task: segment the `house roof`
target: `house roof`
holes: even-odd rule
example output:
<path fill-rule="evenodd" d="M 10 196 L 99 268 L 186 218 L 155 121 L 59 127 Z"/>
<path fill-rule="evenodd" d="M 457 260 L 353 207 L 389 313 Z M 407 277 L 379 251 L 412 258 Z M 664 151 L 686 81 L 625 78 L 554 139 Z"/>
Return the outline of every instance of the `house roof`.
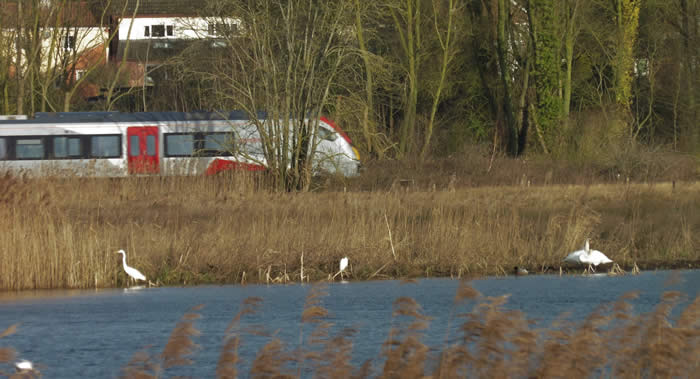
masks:
<path fill-rule="evenodd" d="M 207 0 L 116 0 L 112 0 L 110 4 L 111 13 L 116 16 L 121 15 L 123 11 L 125 17 L 130 17 L 136 11 L 136 16 L 144 16 L 148 15 L 161 16 L 171 15 L 182 16 L 193 16 L 201 14 L 203 10 L 207 8 Z"/>
<path fill-rule="evenodd" d="M 204 16 L 212 12 L 207 5 L 210 0 L 70 0 L 64 1 L 55 1 L 54 4 L 65 4 L 60 11 L 61 20 L 58 25 L 67 25 L 78 27 L 99 26 L 102 16 L 110 16 L 117 18 L 131 17 L 135 12 L 137 17 L 152 16 Z M 19 0 L 8 0 L 0 5 L 0 27 L 16 27 L 18 19 L 18 2 L 22 1 L 24 14 L 28 16 L 32 11 L 32 3 Z M 42 18 L 46 24 L 56 23 L 57 13 L 51 11 L 51 7 L 40 6 Z M 109 19 L 105 17 L 103 23 L 108 23 Z"/>
<path fill-rule="evenodd" d="M 22 2 L 23 6 L 22 11 L 24 19 L 28 20 L 32 20 L 37 10 L 40 14 L 39 21 L 43 26 L 50 26 L 92 27 L 100 25 L 101 11 L 95 11 L 99 9 L 95 4 L 103 0 L 73 0 L 75 1 L 57 2 L 55 8 L 39 4 L 37 9 L 29 2 Z M 13 28 L 17 26 L 19 21 L 19 14 L 18 1 L 7 1 L 0 9 L 0 26 Z M 32 24 L 28 21 L 24 24 Z"/>

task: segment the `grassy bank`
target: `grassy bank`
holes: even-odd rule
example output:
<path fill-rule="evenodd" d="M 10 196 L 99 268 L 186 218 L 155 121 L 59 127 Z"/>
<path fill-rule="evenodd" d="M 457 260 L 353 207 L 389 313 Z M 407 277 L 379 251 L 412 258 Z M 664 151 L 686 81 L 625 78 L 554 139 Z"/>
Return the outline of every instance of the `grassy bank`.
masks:
<path fill-rule="evenodd" d="M 379 355 L 357 366 L 352 364 L 353 346 L 357 340 L 353 326 L 335 332 L 328 310 L 323 308 L 322 301 L 328 294 L 324 286 L 316 286 L 310 291 L 299 318 L 299 341 L 283 341 L 263 325 L 257 325 L 261 298 L 248 298 L 242 303 L 225 332 L 216 367 L 211 369 L 217 378 L 232 378 L 240 376 L 294 378 L 300 377 L 349 378 L 426 378 L 452 378 L 457 377 L 482 378 L 521 378 L 604 377 L 627 378 L 658 377 L 695 377 L 700 364 L 700 331 L 700 297 L 691 302 L 680 293 L 671 291 L 664 293 L 655 309 L 639 315 L 630 302 L 637 296 L 632 292 L 609 304 L 604 304 L 581 321 L 570 321 L 566 316 L 547 328 L 537 328 L 522 313 L 504 308 L 508 296 L 486 297 L 462 281 L 457 291 L 447 324 L 436 326 L 445 330 L 445 341 L 439 346 L 425 346 L 422 337 L 432 319 L 413 299 L 402 297 L 394 301 L 391 325 Z M 175 376 L 188 365 L 197 365 L 197 351 L 213 347 L 198 345 L 198 317 L 206 312 L 206 305 L 199 305 L 190 310 L 173 329 L 165 345 L 145 347 L 143 351 L 136 352 L 121 374 L 122 378 L 154 378 Z M 17 357 L 12 348 L 0 345 L 0 375 Z M 251 362 L 239 355 L 246 345 L 256 340 L 264 343 Z M 23 332 L 15 325 L 0 333 L 0 344 L 4 335 Z M 241 366 L 242 362 L 250 363 L 246 369 Z M 689 304 L 682 309 L 681 302 Z"/>
<path fill-rule="evenodd" d="M 337 270 L 339 258 L 349 256 L 352 280 L 428 276 L 503 275 L 517 265 L 534 272 L 558 272 L 563 256 L 580 247 L 586 237 L 592 237 L 592 248 L 601 250 L 623 267 L 699 267 L 700 235 L 700 182 L 569 184 L 491 186 L 420 186 L 398 182 L 370 191 L 358 191 L 351 182 L 345 182 L 346 193 L 335 183 L 318 192 L 289 194 L 259 191 L 248 175 L 215 178 L 41 179 L 4 178 L 0 183 L 0 289 L 111 287 L 124 285 L 125 277 L 116 250 L 122 248 L 128 252 L 128 263 L 142 271 L 151 280 L 166 285 L 208 283 L 242 283 L 273 281 L 300 281 L 301 268 L 311 281 L 325 279 Z"/>

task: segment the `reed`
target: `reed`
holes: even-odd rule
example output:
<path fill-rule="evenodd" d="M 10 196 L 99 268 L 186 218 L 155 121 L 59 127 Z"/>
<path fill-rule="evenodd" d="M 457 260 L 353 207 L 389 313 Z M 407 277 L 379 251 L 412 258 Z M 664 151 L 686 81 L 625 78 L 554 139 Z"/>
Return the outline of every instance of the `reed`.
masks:
<path fill-rule="evenodd" d="M 9 347 L 0 347 L 0 367 L 13 363 L 16 357 L 16 351 Z M 0 340 L 5 337 L 16 333 L 18 327 L 18 323 L 10 326 L 0 333 Z M 10 374 L 5 372 L 0 368 L 0 375 L 10 376 Z"/>
<path fill-rule="evenodd" d="M 395 300 L 391 328 L 384 343 L 381 355 L 356 366 L 351 363 L 354 338 L 354 330 L 333 328 L 331 314 L 320 306 L 319 300 L 327 295 L 322 285 L 311 290 L 300 318 L 300 330 L 308 323 L 314 324 L 309 336 L 297 341 L 283 341 L 273 334 L 261 333 L 259 327 L 245 327 L 254 323 L 261 304 L 260 298 L 245 299 L 225 333 L 225 340 L 216 369 L 216 378 L 249 377 L 284 377 L 410 378 L 497 377 L 511 378 L 533 377 L 544 378 L 597 376 L 623 378 L 658 377 L 695 377 L 700 364 L 700 297 L 673 313 L 683 298 L 679 293 L 670 291 L 663 294 L 657 307 L 647 313 L 636 313 L 630 301 L 637 296 L 633 293 L 624 295 L 614 302 L 602 305 L 581 321 L 570 321 L 564 317 L 548 327 L 536 329 L 522 313 L 510 310 L 504 306 L 507 296 L 491 297 L 483 296 L 464 280 L 460 285 L 448 324 L 437 326 L 444 329 L 448 337 L 442 346 L 427 346 L 422 341 L 422 334 L 432 320 L 413 299 L 402 297 Z M 196 307 L 186 313 L 174 329 L 161 355 L 154 355 L 144 351 L 137 352 L 122 372 L 123 378 L 159 378 L 178 374 L 178 368 L 197 364 L 195 342 L 198 333 L 194 325 L 201 307 Z M 241 366 L 242 360 L 237 351 L 240 344 L 251 336 L 267 338 L 246 372 Z M 0 351 L 0 370 L 8 366 L 14 357 L 13 349 L 2 347 Z M 17 331 L 14 326 L 0 334 L 0 338 Z"/>
<path fill-rule="evenodd" d="M 199 312 L 205 305 L 198 305 L 190 309 L 177 324 L 173 330 L 161 354 L 155 355 L 149 353 L 147 349 L 142 350 L 135 353 L 130 361 L 122 370 L 121 378 L 137 378 L 141 379 L 158 378 L 163 376 L 167 373 L 174 371 L 174 368 L 191 365 L 193 362 L 191 357 L 199 346 L 195 343 L 193 338 L 200 334 L 194 325 L 194 321 L 200 317 Z"/>
<path fill-rule="evenodd" d="M 698 267 L 700 183 L 696 181 L 633 183 L 606 183 L 473 186 L 466 178 L 459 177 L 453 187 L 431 185 L 429 179 L 415 181 L 409 186 L 378 185 L 374 171 L 353 180 L 330 179 L 326 186 L 309 193 L 281 193 L 265 191 L 264 177 L 241 174 L 212 178 L 189 177 L 101 179 L 0 177 L 0 290 L 106 287 L 123 286 L 126 281 L 116 249 L 126 249 L 129 262 L 153 281 L 164 285 L 210 283 L 275 282 L 300 281 L 302 256 L 306 280 L 318 281 L 337 271 L 338 260 L 347 255 L 350 260 L 353 280 L 434 276 L 504 275 L 515 266 L 527 268 L 531 273 L 558 272 L 563 256 L 580 247 L 586 237 L 592 237 L 592 247 L 603 252 L 624 268 Z"/>

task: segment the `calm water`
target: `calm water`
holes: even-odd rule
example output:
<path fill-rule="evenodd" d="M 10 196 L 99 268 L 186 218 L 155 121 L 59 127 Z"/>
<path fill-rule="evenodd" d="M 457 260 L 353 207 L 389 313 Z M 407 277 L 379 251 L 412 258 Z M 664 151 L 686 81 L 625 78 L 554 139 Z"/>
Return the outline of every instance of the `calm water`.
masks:
<path fill-rule="evenodd" d="M 40 369 L 46 378 L 107 378 L 116 377 L 136 352 L 145 348 L 153 354 L 162 351 L 172 329 L 187 310 L 196 305 L 205 304 L 195 326 L 202 332 L 195 340 L 201 346 L 193 357 L 195 364 L 176 373 L 198 377 L 213 377 L 224 331 L 246 297 L 257 296 L 264 300 L 260 313 L 244 320 L 243 326 L 262 325 L 294 348 L 299 339 L 301 313 L 310 285 L 208 286 L 184 288 L 149 288 L 138 290 L 62 291 L 29 292 L 17 294 L 0 293 L 0 331 L 17 322 L 21 323 L 18 333 L 0 340 L 0 347 L 14 347 L 20 356 L 41 365 Z M 616 300 L 620 295 L 632 291 L 640 291 L 640 297 L 632 301 L 637 312 L 648 312 L 659 302 L 661 293 L 667 290 L 681 291 L 686 297 L 682 307 L 697 296 L 700 289 L 700 270 L 644 272 L 640 275 L 619 277 L 537 276 L 494 278 L 474 280 L 471 285 L 486 296 L 511 295 L 505 307 L 520 310 L 544 327 L 565 312 L 571 312 L 569 318 L 582 319 L 600 304 Z M 401 296 L 410 296 L 422 305 L 425 314 L 433 317 L 424 342 L 438 348 L 445 337 L 448 316 L 452 308 L 458 281 L 447 279 L 426 279 L 414 284 L 403 284 L 397 281 L 386 281 L 330 284 L 327 288 L 329 294 L 321 304 L 330 311 L 335 330 L 350 326 L 359 329 L 354 338 L 353 363 L 358 365 L 367 359 L 378 357 L 390 327 L 393 301 Z M 240 352 L 244 365 L 252 360 L 266 339 L 244 335 Z M 675 275 L 681 280 L 670 281 Z"/>

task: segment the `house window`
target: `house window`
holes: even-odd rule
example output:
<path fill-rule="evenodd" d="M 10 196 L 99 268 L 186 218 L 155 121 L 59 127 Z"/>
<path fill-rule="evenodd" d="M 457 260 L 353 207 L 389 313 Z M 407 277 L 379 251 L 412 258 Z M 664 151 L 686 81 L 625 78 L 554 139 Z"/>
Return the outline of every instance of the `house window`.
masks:
<path fill-rule="evenodd" d="M 64 49 L 67 50 L 71 50 L 75 49 L 75 36 L 69 35 L 64 37 Z"/>
<path fill-rule="evenodd" d="M 166 41 L 155 41 L 153 44 L 153 48 L 158 49 L 169 49 L 173 47 L 172 43 L 170 43 Z"/>
<path fill-rule="evenodd" d="M 0 160 L 2 160 L 6 159 L 7 154 L 6 139 L 4 138 L 0 138 Z"/>
<path fill-rule="evenodd" d="M 75 72 L 75 80 L 79 80 L 86 74 L 86 70 L 82 70 L 76 69 Z"/>
<path fill-rule="evenodd" d="M 152 25 L 151 28 L 151 33 L 152 37 L 164 37 L 165 35 L 165 25 Z"/>
<path fill-rule="evenodd" d="M 225 36 L 231 34 L 237 30 L 237 24 L 217 23 L 208 23 L 208 34 L 212 36 Z"/>
<path fill-rule="evenodd" d="M 174 25 L 151 25 L 149 26 L 145 26 L 144 33 L 144 37 L 157 37 L 174 36 Z"/>

